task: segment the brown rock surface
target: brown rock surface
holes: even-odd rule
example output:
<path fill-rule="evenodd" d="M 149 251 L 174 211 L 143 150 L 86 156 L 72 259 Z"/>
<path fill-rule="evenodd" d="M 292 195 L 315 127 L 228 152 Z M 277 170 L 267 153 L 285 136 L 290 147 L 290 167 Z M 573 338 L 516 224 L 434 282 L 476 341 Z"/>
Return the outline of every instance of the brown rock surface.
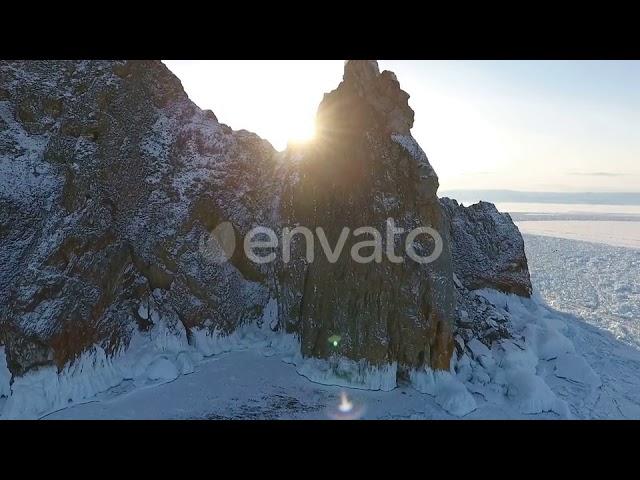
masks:
<path fill-rule="evenodd" d="M 282 270 L 281 311 L 288 330 L 300 333 L 303 356 L 326 358 L 336 355 L 380 365 L 397 362 L 400 370 L 424 366 L 447 370 L 452 350 L 451 324 L 454 300 L 449 245 L 445 237 L 443 254 L 436 262 L 426 265 L 417 264 L 402 253 L 406 234 L 397 236 L 395 252 L 405 257 L 404 263 L 394 264 L 383 257 L 382 262 L 355 263 L 349 254 L 355 243 L 373 238 L 368 234 L 354 236 L 353 231 L 359 227 L 372 226 L 385 235 L 387 218 L 394 218 L 397 227 L 407 230 L 427 225 L 439 231 L 445 231 L 445 219 L 436 196 L 437 178 L 426 157 L 409 132 L 413 122 L 413 112 L 408 105 L 408 97 L 391 72 L 379 73 L 376 61 L 349 61 L 345 66 L 344 80 L 334 92 L 326 94 L 318 110 L 317 122 L 318 138 L 305 149 L 297 161 L 299 181 L 290 185 L 283 202 L 283 225 L 304 225 L 313 230 L 322 226 L 333 249 L 344 227 L 351 231 L 339 260 L 332 264 L 318 248 L 313 264 L 304 260 L 304 237 L 297 244 L 297 254 L 291 264 Z M 422 255 L 428 255 L 434 248 L 430 237 L 420 236 Z M 335 336 L 341 338 L 337 347 L 329 340 Z M 362 250 L 362 256 L 371 255 L 373 248 Z"/>
<path fill-rule="evenodd" d="M 53 362 L 59 369 L 95 344 L 112 353 L 126 346 L 134 330 L 149 330 L 160 317 L 177 334 L 205 324 L 221 332 L 231 332 L 243 323 L 257 319 L 269 295 L 261 272 L 246 267 L 244 276 L 233 263 L 222 265 L 209 263 L 201 248 L 201 241 L 221 219 L 231 220 L 239 232 L 247 231 L 251 222 L 261 222 L 268 209 L 260 209 L 275 166 L 273 147 L 253 134 L 236 132 L 219 123 L 211 112 L 202 111 L 189 100 L 177 78 L 159 61 L 29 61 L 0 63 L 0 171 L 0 344 L 5 345 L 9 368 L 15 376 Z M 263 283 L 249 282 L 247 271 Z M 139 314 L 141 304 L 149 311 Z"/>

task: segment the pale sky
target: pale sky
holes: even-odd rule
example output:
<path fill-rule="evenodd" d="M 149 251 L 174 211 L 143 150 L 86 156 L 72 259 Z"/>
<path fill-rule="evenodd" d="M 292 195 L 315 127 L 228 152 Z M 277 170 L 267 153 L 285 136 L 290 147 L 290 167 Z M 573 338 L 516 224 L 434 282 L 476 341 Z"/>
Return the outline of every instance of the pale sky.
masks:
<path fill-rule="evenodd" d="M 640 61 L 379 61 L 380 70 L 394 70 L 402 88 L 410 94 L 410 105 L 416 113 L 412 133 L 427 154 L 440 179 L 441 189 L 503 189 L 537 191 L 633 191 L 640 192 Z M 301 139 L 312 135 L 316 109 L 324 93 L 333 90 L 342 79 L 344 61 L 164 61 L 181 80 L 188 95 L 200 108 L 212 110 L 221 122 L 235 129 L 247 129 L 270 141 L 278 149 L 285 149 L 288 139 Z"/>

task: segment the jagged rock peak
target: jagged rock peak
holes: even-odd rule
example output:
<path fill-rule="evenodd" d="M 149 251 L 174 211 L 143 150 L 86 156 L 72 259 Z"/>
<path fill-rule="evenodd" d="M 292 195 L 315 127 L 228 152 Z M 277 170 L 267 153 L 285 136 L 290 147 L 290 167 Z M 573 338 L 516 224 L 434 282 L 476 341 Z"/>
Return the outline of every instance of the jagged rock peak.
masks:
<path fill-rule="evenodd" d="M 334 134 L 338 128 L 343 132 L 381 130 L 387 134 L 409 135 L 414 121 L 414 112 L 408 105 L 409 94 L 403 91 L 394 73 L 389 71 L 380 72 L 377 62 L 373 60 L 347 60 L 345 64 L 343 80 L 335 91 L 326 94 L 318 110 L 318 123 L 319 131 L 330 130 Z"/>
<path fill-rule="evenodd" d="M 321 228 L 333 244 L 346 226 L 351 231 L 368 225 L 381 232 L 385 230 L 388 218 L 396 218 L 398 227 L 408 232 L 420 225 L 446 232 L 448 226 L 436 195 L 438 180 L 425 154 L 410 133 L 414 115 L 408 104 L 409 95 L 402 91 L 394 74 L 387 71 L 380 73 L 376 61 L 346 61 L 343 79 L 336 89 L 326 94 L 318 110 L 317 138 L 300 152 L 302 161 L 296 162 L 296 181 L 287 186 L 282 198 L 280 217 L 285 225 L 307 225 Z M 287 331 L 299 333 L 302 357 L 328 362 L 335 375 L 343 375 L 337 359 L 367 364 L 379 372 L 394 371 L 399 378 L 408 378 L 409 371 L 426 367 L 448 371 L 453 347 L 454 289 L 448 238 L 444 238 L 442 254 L 428 266 L 409 261 L 400 267 L 385 261 L 355 262 L 347 254 L 332 262 L 322 255 L 306 262 L 303 242 L 295 244 L 291 262 L 278 271 L 278 303 L 281 320 Z M 358 240 L 353 235 L 345 241 L 344 252 L 352 251 Z M 434 243 L 425 237 L 420 247 L 422 252 L 433 251 Z M 330 341 L 335 335 L 341 339 L 337 345 Z"/>
<path fill-rule="evenodd" d="M 374 60 L 346 60 L 344 66 L 344 70 L 343 81 L 348 82 L 358 82 L 362 84 L 366 84 L 374 81 L 380 74 L 378 63 Z"/>

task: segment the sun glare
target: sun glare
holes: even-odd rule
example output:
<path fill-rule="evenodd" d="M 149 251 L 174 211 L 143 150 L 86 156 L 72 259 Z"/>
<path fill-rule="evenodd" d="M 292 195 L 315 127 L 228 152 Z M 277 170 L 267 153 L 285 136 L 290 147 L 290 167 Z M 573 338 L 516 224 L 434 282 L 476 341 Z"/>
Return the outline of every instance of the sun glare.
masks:
<path fill-rule="evenodd" d="M 292 122 L 287 122 L 283 126 L 283 134 L 287 139 L 287 143 L 293 145 L 306 143 L 314 139 L 316 132 L 315 122 L 312 118 L 308 120 Z"/>

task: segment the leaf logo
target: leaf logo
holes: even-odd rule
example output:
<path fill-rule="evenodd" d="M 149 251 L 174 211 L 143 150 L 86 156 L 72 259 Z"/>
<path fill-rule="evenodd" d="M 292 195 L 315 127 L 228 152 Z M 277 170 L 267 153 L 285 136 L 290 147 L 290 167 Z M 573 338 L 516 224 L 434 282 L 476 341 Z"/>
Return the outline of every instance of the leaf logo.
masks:
<path fill-rule="evenodd" d="M 200 247 L 202 252 L 210 262 L 219 264 L 227 262 L 233 255 L 236 245 L 236 240 L 234 228 L 230 222 L 223 222 L 213 229 L 206 240 L 201 241 Z"/>

